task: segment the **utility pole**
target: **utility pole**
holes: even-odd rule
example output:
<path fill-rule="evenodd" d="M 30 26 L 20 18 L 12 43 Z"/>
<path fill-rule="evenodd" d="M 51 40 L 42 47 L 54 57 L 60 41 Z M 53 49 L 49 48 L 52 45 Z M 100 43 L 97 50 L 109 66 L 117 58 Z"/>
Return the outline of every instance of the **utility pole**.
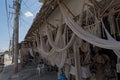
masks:
<path fill-rule="evenodd" d="M 14 28 L 13 32 L 14 36 L 14 72 L 15 74 L 18 73 L 18 55 L 19 51 L 18 46 L 19 48 L 18 44 L 19 40 L 18 42 L 19 38 L 19 21 L 20 7 L 20 3 L 21 5 L 20 0 L 14 0 L 13 2 L 13 6 L 15 10 L 14 19 Z"/>
<path fill-rule="evenodd" d="M 9 45 L 9 59 L 12 53 L 10 52 L 12 52 L 11 47 L 11 41 L 13 40 L 10 40 Z"/>
<path fill-rule="evenodd" d="M 12 63 L 14 63 L 14 34 L 13 32 L 12 39 Z"/>

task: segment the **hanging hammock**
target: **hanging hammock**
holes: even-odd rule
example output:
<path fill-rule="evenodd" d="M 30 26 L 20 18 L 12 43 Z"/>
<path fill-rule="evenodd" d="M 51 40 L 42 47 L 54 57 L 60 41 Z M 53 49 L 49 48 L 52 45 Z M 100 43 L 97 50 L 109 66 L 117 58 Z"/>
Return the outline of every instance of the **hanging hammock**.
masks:
<path fill-rule="evenodd" d="M 55 50 L 53 50 L 53 47 L 49 52 L 45 51 L 42 38 L 42 35 L 40 35 L 40 39 L 41 43 L 39 41 L 38 37 L 36 37 L 38 48 L 39 53 L 43 55 L 42 56 L 49 60 L 54 67 L 55 63 L 59 68 L 62 68 L 63 67 L 66 60 L 67 54 L 67 52 L 65 51 L 60 52 L 59 54 L 59 52 L 55 52 Z M 61 48 L 62 47 L 65 46 L 65 35 L 61 35 L 60 33 L 61 33 L 62 29 L 63 28 L 59 27 L 57 33 L 56 37 L 55 42 L 58 46 L 59 44 Z M 60 35 L 62 36 L 60 38 Z M 63 42 L 62 44 L 60 43 Z"/>
<path fill-rule="evenodd" d="M 76 68 L 73 66 L 71 66 L 70 70 L 70 74 L 71 74 L 75 76 L 77 71 L 76 72 Z"/>
<path fill-rule="evenodd" d="M 55 53 L 57 54 L 54 59 L 55 59 L 55 62 L 56 64 L 59 68 L 60 69 L 63 67 L 67 57 L 67 50 L 64 51 Z M 64 35 L 60 38 L 58 46 L 61 47 L 65 46 L 65 42 L 66 44 L 65 39 L 65 35 Z"/>
<path fill-rule="evenodd" d="M 108 39 L 109 40 L 116 41 L 109 33 L 105 27 L 104 23 L 103 22 L 102 20 L 102 27 L 104 30 Z M 113 49 L 114 52 L 117 56 L 118 57 L 120 58 L 120 50 L 115 50 Z"/>
<path fill-rule="evenodd" d="M 68 14 L 67 16 L 67 12 L 63 4 L 59 3 L 59 6 L 62 13 L 64 17 L 65 22 L 74 33 L 80 38 L 94 45 L 102 48 L 111 49 L 116 49 L 116 50 L 120 49 L 120 42 L 116 41 L 102 39 L 95 36 L 87 32 L 77 23 L 70 17 L 69 16 Z"/>
<path fill-rule="evenodd" d="M 43 45 L 42 36 L 40 32 L 40 41 L 41 41 L 40 43 L 38 37 L 36 37 L 37 42 L 38 46 L 38 51 L 42 54 L 47 56 L 51 56 L 49 55 L 53 56 L 55 52 L 55 50 L 53 48 L 48 52 L 45 51 Z M 61 34 L 60 34 L 62 31 L 62 27 L 59 27 L 57 31 L 57 34 L 55 39 L 55 43 L 58 44 L 59 39 Z"/>
<path fill-rule="evenodd" d="M 33 52 L 32 48 L 29 48 L 30 55 L 33 57 L 35 57 L 33 53 Z"/>
<path fill-rule="evenodd" d="M 51 33 L 48 31 L 48 27 L 46 30 L 47 35 L 48 39 L 48 40 L 53 49 L 57 52 L 65 51 L 66 50 L 72 45 L 74 41 L 76 36 L 75 35 L 74 33 L 73 33 L 71 38 L 67 45 L 62 48 L 59 48 L 55 43 L 53 40 Z M 62 36 L 62 33 L 61 34 Z M 65 34 L 65 33 L 64 32 L 64 34 Z M 59 37 L 60 37 L 60 36 L 59 35 Z"/>

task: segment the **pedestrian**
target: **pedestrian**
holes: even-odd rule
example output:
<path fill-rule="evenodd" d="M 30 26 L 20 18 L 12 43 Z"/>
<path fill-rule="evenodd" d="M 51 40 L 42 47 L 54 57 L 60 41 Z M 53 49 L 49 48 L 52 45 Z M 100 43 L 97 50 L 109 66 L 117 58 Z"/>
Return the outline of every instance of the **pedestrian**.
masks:
<path fill-rule="evenodd" d="M 60 80 L 67 80 L 67 79 L 62 69 L 60 76 Z"/>

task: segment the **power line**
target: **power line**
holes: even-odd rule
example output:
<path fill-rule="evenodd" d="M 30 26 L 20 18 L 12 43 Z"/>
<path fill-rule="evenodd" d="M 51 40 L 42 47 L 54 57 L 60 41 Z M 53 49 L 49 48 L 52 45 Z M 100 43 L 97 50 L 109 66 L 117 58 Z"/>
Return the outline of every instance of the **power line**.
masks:
<path fill-rule="evenodd" d="M 38 2 L 36 1 L 30 5 L 32 7 Z"/>
<path fill-rule="evenodd" d="M 29 26 L 30 23 L 25 20 L 22 16 L 23 15 L 24 16 L 23 12 L 21 10 L 20 14 L 21 12 L 20 19 L 24 21 L 23 22 L 27 24 L 29 27 L 30 25 Z"/>
<path fill-rule="evenodd" d="M 10 25 L 13 30 L 13 21 L 12 23 L 13 19 L 13 13 L 8 13 L 10 14 L 9 21 L 9 27 Z"/>
<path fill-rule="evenodd" d="M 39 8 L 41 8 L 39 6 L 33 10 L 32 10 L 29 8 L 33 6 L 38 2 L 36 1 L 30 5 L 30 7 L 27 5 L 25 1 L 22 2 L 23 4 L 26 8 L 27 9 L 28 9 L 33 15 L 35 11 Z"/>
<path fill-rule="evenodd" d="M 5 0 L 5 5 L 6 11 L 7 23 L 8 28 L 9 40 L 10 38 L 10 32 L 9 21 L 9 17 L 8 8 L 7 4 L 8 6 L 7 1 L 8 0 Z"/>
<path fill-rule="evenodd" d="M 23 5 L 33 14 L 34 14 L 30 9 L 27 4 L 23 1 Z"/>
<path fill-rule="evenodd" d="M 34 12 L 40 9 L 39 5 L 37 8 L 32 11 Z"/>
<path fill-rule="evenodd" d="M 20 18 L 20 25 L 26 24 L 28 26 L 30 26 L 28 22 L 25 20 L 24 19 L 21 15 Z M 26 29 L 27 31 L 27 27 L 24 26 Z M 22 24 L 22 23 L 23 23 L 24 24 Z"/>

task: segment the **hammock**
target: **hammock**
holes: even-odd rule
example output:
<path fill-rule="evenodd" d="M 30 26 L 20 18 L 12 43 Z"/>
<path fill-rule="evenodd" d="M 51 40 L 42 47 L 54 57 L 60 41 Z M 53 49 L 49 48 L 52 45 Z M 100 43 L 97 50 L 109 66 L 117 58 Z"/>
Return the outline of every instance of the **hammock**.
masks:
<path fill-rule="evenodd" d="M 35 57 L 33 53 L 33 51 L 30 47 L 29 49 L 30 55 L 33 57 Z"/>
<path fill-rule="evenodd" d="M 64 51 L 60 52 L 56 52 L 52 53 L 55 55 L 51 55 L 49 58 L 50 62 L 51 60 L 52 65 L 55 65 L 56 64 L 59 68 L 60 69 L 63 67 L 67 57 L 67 51 Z M 65 44 L 65 35 L 63 35 L 59 40 L 59 44 L 58 45 L 59 47 L 63 47 Z"/>
<path fill-rule="evenodd" d="M 107 40 L 99 38 L 87 32 L 77 23 L 70 17 L 69 16 L 68 14 L 67 16 L 67 12 L 63 4 L 59 3 L 59 6 L 62 13 L 64 17 L 65 22 L 74 33 L 80 38 L 94 45 L 102 48 L 110 49 L 114 50 L 112 49 L 116 50 L 120 49 L 120 43 L 117 41 Z"/>
<path fill-rule="evenodd" d="M 71 38 L 67 45 L 65 47 L 61 48 L 58 47 L 55 43 L 52 38 L 52 36 L 49 30 L 47 29 L 49 28 L 46 28 L 46 32 L 48 37 L 48 40 L 53 49 L 57 52 L 60 52 L 68 49 L 73 43 L 76 37 L 74 33 L 73 33 Z M 85 30 L 91 33 L 92 34 L 96 35 L 97 36 L 101 36 L 99 35 L 100 33 L 100 29 L 99 28 L 101 27 L 98 27 L 100 23 L 101 22 L 97 22 L 95 25 L 87 26 Z M 92 15 L 93 15 L 91 11 L 88 9 L 89 13 Z M 59 37 L 63 34 L 60 34 L 60 36 L 57 35 L 57 37 Z M 65 33 L 64 32 L 64 34 L 65 34 Z"/>
<path fill-rule="evenodd" d="M 71 74 L 75 76 L 76 74 L 76 68 L 73 66 L 71 66 L 70 73 Z"/>
<path fill-rule="evenodd" d="M 102 20 L 102 26 L 105 31 L 106 35 L 108 39 L 109 40 L 116 41 L 109 33 L 105 27 L 104 23 L 103 22 Z M 120 51 L 119 50 L 115 50 L 113 49 L 114 52 L 117 56 L 118 57 L 120 58 Z"/>
<path fill-rule="evenodd" d="M 55 43 L 52 38 L 51 34 L 48 30 L 48 29 L 47 27 L 46 31 L 48 38 L 48 40 L 53 49 L 57 52 L 59 52 L 67 50 L 73 43 L 75 39 L 75 37 L 76 37 L 74 33 L 73 33 L 71 38 L 67 45 L 62 48 L 59 48 Z M 61 37 L 57 35 L 59 38 Z M 65 33 L 64 32 L 64 34 L 65 34 Z M 61 33 L 61 35 L 62 35 L 62 34 Z"/>
<path fill-rule="evenodd" d="M 95 13 L 94 14 L 90 11 L 89 7 L 86 12 L 86 24 L 89 26 L 85 26 L 83 27 L 87 27 L 89 28 L 85 29 L 88 33 L 89 32 L 94 35 L 98 37 L 101 37 L 101 31 L 100 26 L 100 22 L 97 18 L 96 15 L 94 15 Z M 96 16 L 94 17 L 95 19 L 95 23 L 90 25 L 88 24 L 89 22 L 88 21 L 88 17 L 93 18 L 93 16 Z"/>
<path fill-rule="evenodd" d="M 39 53 L 43 55 L 42 56 L 49 60 L 54 67 L 55 63 L 59 68 L 62 68 L 63 67 L 66 60 L 67 54 L 67 52 L 65 51 L 63 51 L 59 53 L 60 52 L 54 52 L 56 51 L 52 48 L 49 52 L 45 51 L 42 38 L 42 35 L 40 35 L 40 37 L 41 41 L 40 39 L 41 43 L 40 44 L 39 41 L 38 37 L 36 37 L 38 48 Z M 63 28 L 59 27 L 57 33 L 57 38 L 56 36 L 55 43 L 60 47 L 66 46 L 65 45 L 65 35 L 64 35 L 59 34 L 61 33 L 62 29 Z M 60 35 L 61 35 L 61 39 L 60 36 Z M 60 43 L 63 42 L 62 44 Z M 41 44 L 41 47 L 40 45 Z"/>
<path fill-rule="evenodd" d="M 53 56 L 50 56 L 51 63 L 56 64 L 59 68 L 60 69 L 63 67 L 67 57 L 67 51 L 63 51 L 61 52 L 55 52 Z M 64 35 L 59 39 L 59 43 L 58 46 L 61 47 L 65 46 L 65 35 Z M 63 41 L 63 45 L 62 43 Z"/>
<path fill-rule="evenodd" d="M 39 53 L 40 53 L 44 56 L 48 56 L 52 55 L 53 56 L 55 52 L 53 48 L 48 52 L 45 51 L 43 47 L 42 36 L 40 32 L 40 40 L 41 38 L 40 42 L 41 41 L 40 43 L 37 35 L 36 37 L 37 45 L 39 46 L 37 46 Z M 55 40 L 55 43 L 58 44 L 58 41 L 60 37 L 58 37 L 62 34 L 60 34 L 62 30 L 62 27 L 59 27 L 57 33 L 57 35 L 55 36 L 57 36 Z"/>
<path fill-rule="evenodd" d="M 63 67 L 67 57 L 67 50 L 65 50 L 61 52 L 57 52 L 57 54 L 55 58 L 56 59 L 55 62 L 56 64 L 59 68 L 60 69 Z M 61 47 L 65 46 L 66 42 L 65 37 L 65 33 L 64 33 L 59 40 L 59 42 L 58 46 Z"/>
<path fill-rule="evenodd" d="M 120 60 L 119 62 L 120 56 L 120 50 L 113 50 L 114 52 L 117 56 L 117 61 L 116 68 L 117 72 L 120 72 Z M 109 41 L 110 40 L 116 41 L 109 33 L 105 27 L 104 23 L 102 21 L 102 26 L 105 31 L 106 35 Z"/>

